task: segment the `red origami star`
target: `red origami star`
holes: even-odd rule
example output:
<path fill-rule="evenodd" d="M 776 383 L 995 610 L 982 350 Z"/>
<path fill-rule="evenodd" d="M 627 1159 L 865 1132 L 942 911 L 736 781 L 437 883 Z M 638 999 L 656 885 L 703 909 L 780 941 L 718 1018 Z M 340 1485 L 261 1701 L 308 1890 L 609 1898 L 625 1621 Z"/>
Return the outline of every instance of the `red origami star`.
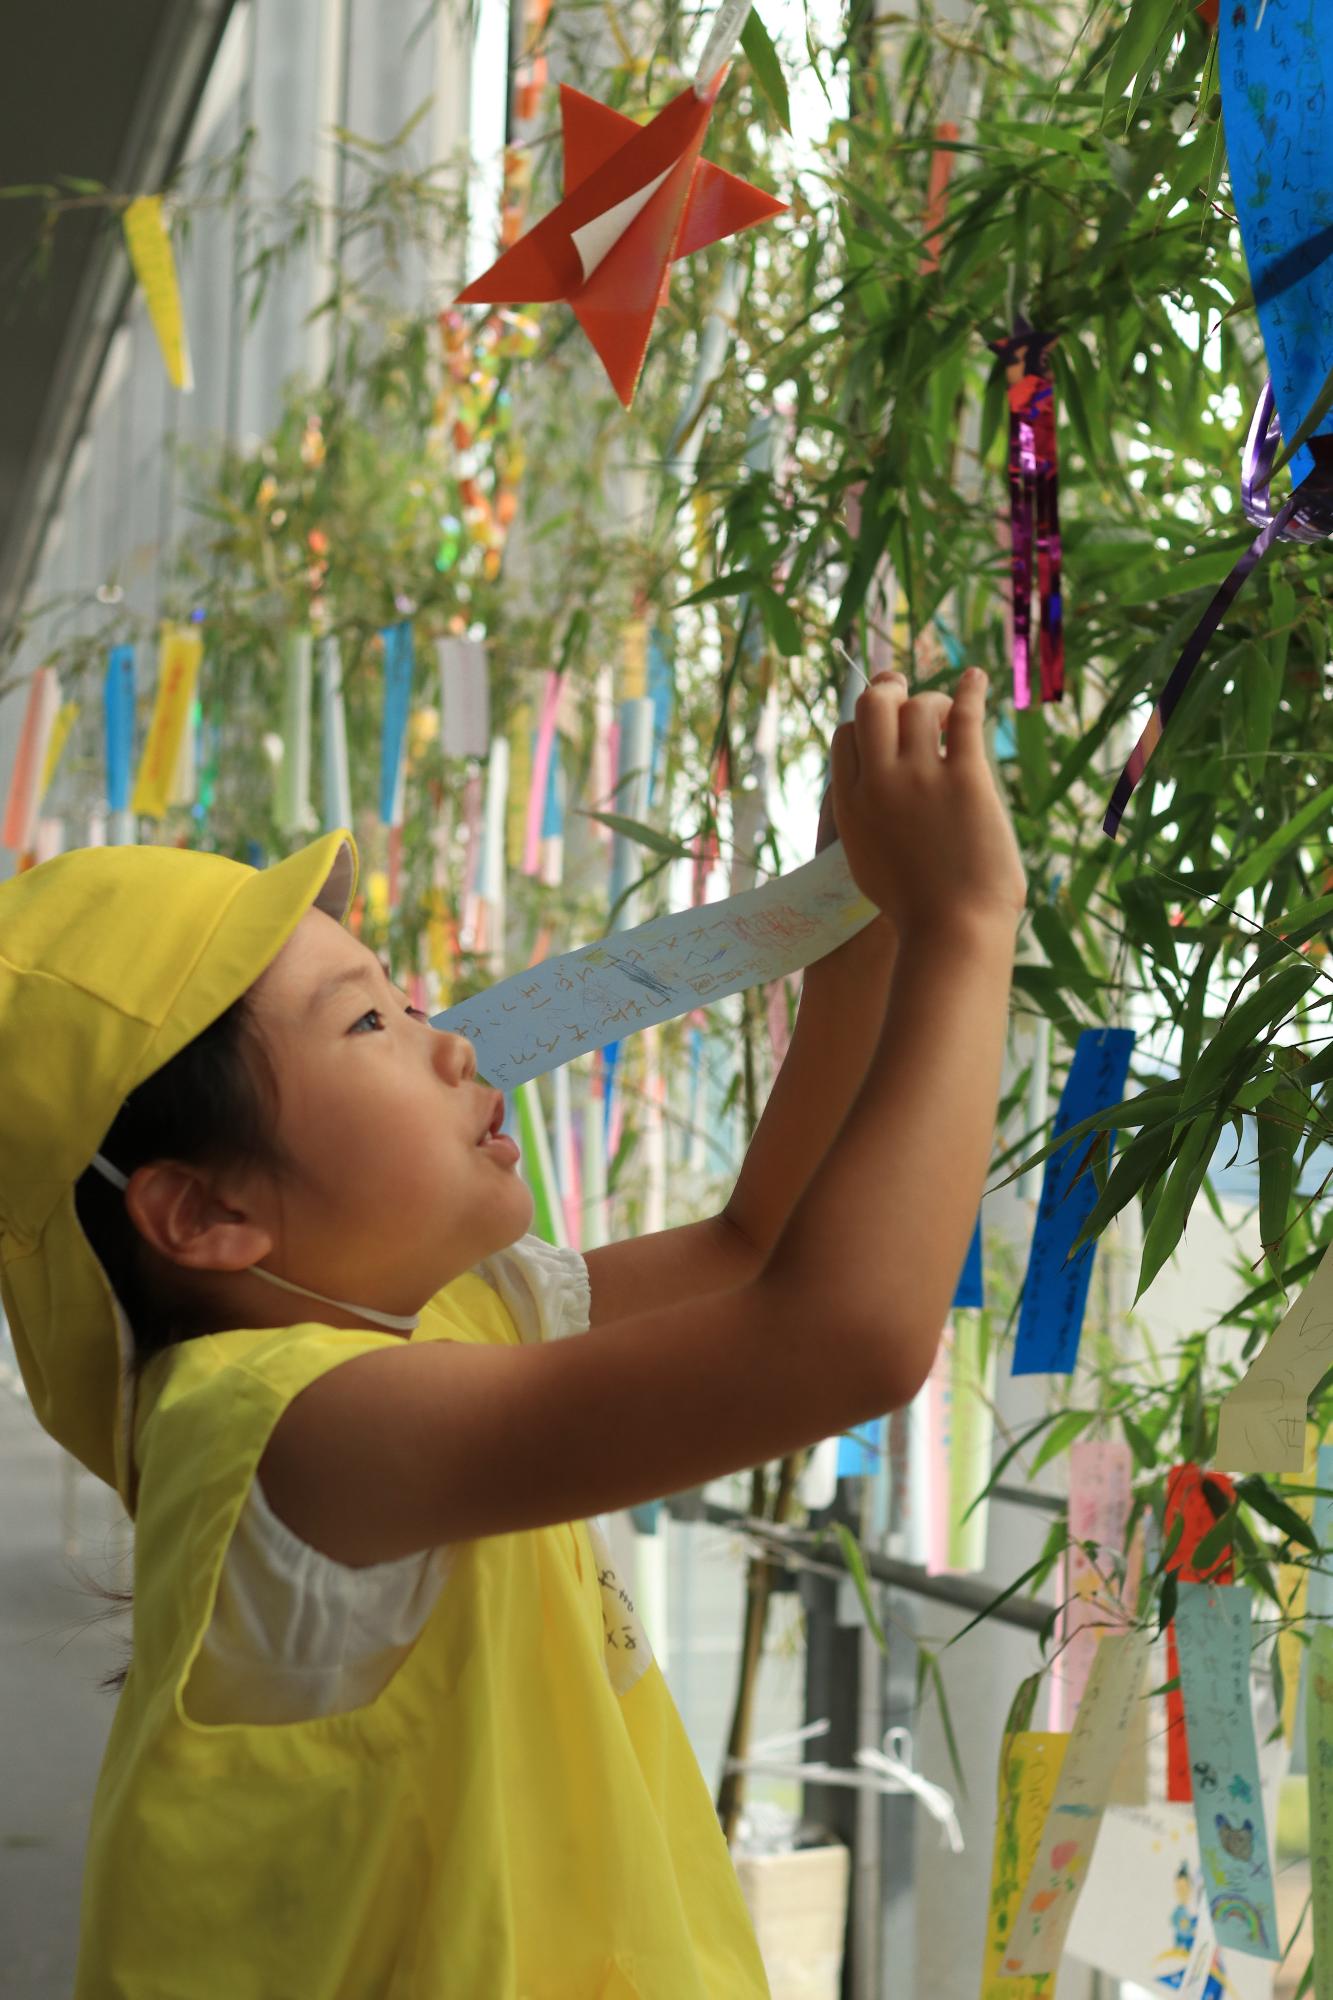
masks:
<path fill-rule="evenodd" d="M 787 205 L 699 157 L 725 66 L 704 93 L 688 87 L 645 126 L 567 86 L 560 87 L 564 148 L 564 200 L 459 295 L 459 302 L 505 304 L 568 300 L 601 360 L 622 403 L 629 408 L 642 368 L 654 315 L 666 297 L 671 262 L 783 211 Z"/>

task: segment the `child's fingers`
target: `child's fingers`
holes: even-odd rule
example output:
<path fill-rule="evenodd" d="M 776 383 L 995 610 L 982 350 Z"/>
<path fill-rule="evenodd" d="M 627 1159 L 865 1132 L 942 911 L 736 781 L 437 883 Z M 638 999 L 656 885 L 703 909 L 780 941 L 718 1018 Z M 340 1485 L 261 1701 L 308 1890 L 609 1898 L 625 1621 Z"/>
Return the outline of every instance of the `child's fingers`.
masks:
<path fill-rule="evenodd" d="M 985 760 L 983 732 L 988 679 L 983 669 L 970 668 L 961 678 L 948 719 L 946 735 L 946 753 L 949 761 L 966 764 Z"/>
<path fill-rule="evenodd" d="M 888 677 L 878 677 L 857 699 L 854 724 L 861 767 L 896 761 L 899 754 L 898 718 L 906 697 L 906 683 L 902 676 L 894 674 Z"/>
<path fill-rule="evenodd" d="M 941 756 L 941 735 L 952 705 L 951 698 L 941 693 L 932 692 L 916 695 L 902 707 L 898 719 L 900 752 L 903 756 L 937 763 Z"/>
<path fill-rule="evenodd" d="M 835 796 L 857 783 L 860 775 L 860 760 L 853 722 L 841 724 L 834 732 L 830 747 L 830 766 L 831 786 Z"/>

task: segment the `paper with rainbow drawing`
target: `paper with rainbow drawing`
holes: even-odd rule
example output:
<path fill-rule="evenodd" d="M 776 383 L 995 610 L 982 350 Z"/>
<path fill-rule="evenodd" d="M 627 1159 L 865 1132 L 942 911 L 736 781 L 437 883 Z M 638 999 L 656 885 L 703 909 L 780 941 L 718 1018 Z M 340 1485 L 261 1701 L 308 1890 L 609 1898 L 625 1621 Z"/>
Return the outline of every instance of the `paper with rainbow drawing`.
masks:
<path fill-rule="evenodd" d="M 1240 1586 L 1181 1582 L 1175 1620 L 1200 1852 L 1209 1907 L 1219 1945 L 1269 1961 L 1280 1957 L 1275 1893 L 1250 1694 L 1251 1646 L 1251 1603 L 1249 1591 Z"/>

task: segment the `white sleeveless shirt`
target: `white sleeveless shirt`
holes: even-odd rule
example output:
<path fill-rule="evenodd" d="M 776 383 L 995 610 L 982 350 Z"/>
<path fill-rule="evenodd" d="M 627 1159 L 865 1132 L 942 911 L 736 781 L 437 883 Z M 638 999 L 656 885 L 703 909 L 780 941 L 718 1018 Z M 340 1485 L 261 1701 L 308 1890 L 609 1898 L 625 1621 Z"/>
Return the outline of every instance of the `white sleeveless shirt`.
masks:
<path fill-rule="evenodd" d="M 339 1563 L 302 1541 L 275 1515 L 255 1477 L 224 1560 L 213 1617 L 190 1676 L 187 1705 L 191 1717 L 206 1724 L 292 1722 L 349 1711 L 373 1699 L 406 1656 L 448 1581 L 454 1554 L 448 1546 L 359 1569 Z M 589 1276 L 583 1256 L 529 1236 L 476 1266 L 474 1272 L 499 1293 L 525 1343 L 561 1338 L 588 1329 L 590 1304 Z"/>

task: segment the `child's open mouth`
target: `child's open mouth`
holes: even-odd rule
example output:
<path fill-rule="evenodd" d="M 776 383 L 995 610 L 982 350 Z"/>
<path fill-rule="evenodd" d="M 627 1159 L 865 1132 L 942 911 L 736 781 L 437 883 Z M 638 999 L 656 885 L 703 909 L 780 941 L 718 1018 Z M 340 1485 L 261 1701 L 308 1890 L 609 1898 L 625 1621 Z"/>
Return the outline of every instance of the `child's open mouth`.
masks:
<path fill-rule="evenodd" d="M 500 1130 L 504 1117 L 504 1098 L 498 1091 L 489 1123 L 476 1142 L 478 1149 L 490 1154 L 500 1163 L 510 1165 L 516 1163 L 520 1156 L 518 1145 Z"/>

